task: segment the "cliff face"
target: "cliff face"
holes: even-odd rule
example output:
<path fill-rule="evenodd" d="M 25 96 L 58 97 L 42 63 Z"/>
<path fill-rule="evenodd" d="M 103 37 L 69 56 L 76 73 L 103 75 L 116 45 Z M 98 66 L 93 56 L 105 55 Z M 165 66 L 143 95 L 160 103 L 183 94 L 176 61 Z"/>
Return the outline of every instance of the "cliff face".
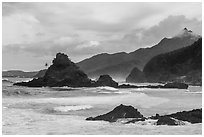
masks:
<path fill-rule="evenodd" d="M 149 83 L 150 82 L 171 81 L 177 81 L 197 84 L 201 84 L 202 82 L 202 40 L 200 37 L 200 39 L 190 46 L 164 54 L 161 54 L 152 58 L 145 66 L 143 71 L 145 76 Z"/>

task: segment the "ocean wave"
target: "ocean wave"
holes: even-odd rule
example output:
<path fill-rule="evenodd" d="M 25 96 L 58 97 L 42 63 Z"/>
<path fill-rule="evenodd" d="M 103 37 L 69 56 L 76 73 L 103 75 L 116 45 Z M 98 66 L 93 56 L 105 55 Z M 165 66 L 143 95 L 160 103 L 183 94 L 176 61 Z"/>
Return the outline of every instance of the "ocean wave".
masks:
<path fill-rule="evenodd" d="M 80 88 L 76 88 L 65 86 L 61 87 L 53 87 L 50 89 L 60 91 L 66 91 L 75 90 L 82 89 Z"/>
<path fill-rule="evenodd" d="M 111 94 L 115 92 L 102 91 L 100 92 L 97 93 L 107 94 Z"/>
<path fill-rule="evenodd" d="M 74 106 L 62 106 L 54 107 L 53 110 L 59 112 L 64 112 L 73 111 L 84 110 L 88 109 L 93 108 L 93 106 L 87 105 L 78 105 Z"/>
<path fill-rule="evenodd" d="M 7 79 L 2 79 L 2 82 L 7 83 L 13 83 L 13 82 Z"/>
<path fill-rule="evenodd" d="M 97 87 L 98 89 L 111 91 L 118 91 L 118 89 L 112 87 L 106 86 L 100 86 L 102 87 Z"/>
<path fill-rule="evenodd" d="M 15 83 L 24 82 L 28 82 L 34 79 L 32 78 L 27 78 L 25 79 L 21 79 L 15 80 Z"/>
<path fill-rule="evenodd" d="M 185 91 L 185 93 L 196 94 L 202 94 L 202 91 Z"/>
<path fill-rule="evenodd" d="M 122 94 L 128 94 L 132 92 L 128 91 L 117 91 L 119 92 L 115 92 L 113 93 Z"/>

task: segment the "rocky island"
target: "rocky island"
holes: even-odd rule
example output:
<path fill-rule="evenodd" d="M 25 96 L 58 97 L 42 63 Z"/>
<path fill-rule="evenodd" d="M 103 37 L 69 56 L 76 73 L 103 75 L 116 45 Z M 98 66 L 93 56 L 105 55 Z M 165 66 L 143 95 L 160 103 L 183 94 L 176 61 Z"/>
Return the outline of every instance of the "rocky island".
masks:
<path fill-rule="evenodd" d="M 116 122 L 118 119 L 123 118 L 135 118 L 139 120 L 144 120 L 145 118 L 143 116 L 138 110 L 131 106 L 126 106 L 122 104 L 118 106 L 111 111 L 105 114 L 94 117 L 90 117 L 85 120 L 91 120 L 93 121 L 98 120 L 102 120 L 112 122 Z"/>
<path fill-rule="evenodd" d="M 184 122 L 189 122 L 192 124 L 198 123 L 202 123 L 202 109 L 196 109 L 189 111 L 184 111 L 166 115 L 159 116 L 161 115 L 157 114 L 154 116 L 149 117 L 147 118 L 142 115 L 139 111 L 132 106 L 128 106 L 121 104 L 113 109 L 113 110 L 105 114 L 94 117 L 90 117 L 85 120 L 92 121 L 102 121 L 100 120 L 111 122 L 115 122 L 118 120 L 123 119 L 127 119 L 127 123 L 126 121 L 125 124 L 134 123 L 140 121 L 144 121 L 148 119 L 151 119 L 156 120 L 155 125 L 172 125 L 170 126 L 182 125 L 186 123 Z M 130 119 L 132 120 L 129 120 Z"/>
<path fill-rule="evenodd" d="M 66 54 L 61 53 L 57 53 L 56 56 L 52 62 L 52 64 L 46 71 L 44 76 L 39 78 L 35 78 L 32 80 L 28 82 L 13 83 L 15 84 L 13 85 L 32 87 L 46 87 L 44 86 L 53 87 L 60 87 L 64 86 L 75 87 L 87 87 L 106 86 L 117 87 L 118 85 L 118 83 L 112 80 L 112 78 L 108 75 L 102 75 L 97 81 L 93 81 L 90 79 L 88 77 L 84 72 L 80 70 L 78 66 L 77 66 L 70 60 Z"/>
<path fill-rule="evenodd" d="M 155 86 L 151 85 L 143 86 L 137 86 L 133 85 L 125 84 L 120 85 L 115 81 L 108 75 L 101 75 L 97 81 L 94 81 L 88 78 L 88 76 L 82 71 L 79 68 L 75 63 L 70 60 L 66 54 L 61 53 L 57 53 L 56 56 L 52 62 L 52 65 L 48 68 L 43 77 L 35 78 L 32 80 L 28 82 L 23 82 L 15 83 L 13 84 L 18 86 L 37 87 L 47 87 L 45 86 L 52 87 L 60 87 L 64 86 L 75 87 L 93 87 L 104 86 L 108 86 L 116 88 L 170 88 L 187 89 L 189 85 L 182 83 L 175 82 L 171 83 L 168 83 L 164 85 L 159 85 Z"/>

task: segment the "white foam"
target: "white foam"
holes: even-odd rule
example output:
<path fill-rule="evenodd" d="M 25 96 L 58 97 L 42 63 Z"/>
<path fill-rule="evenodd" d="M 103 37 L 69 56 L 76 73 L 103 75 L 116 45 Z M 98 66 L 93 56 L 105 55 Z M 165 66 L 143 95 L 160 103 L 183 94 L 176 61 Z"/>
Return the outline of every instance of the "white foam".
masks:
<path fill-rule="evenodd" d="M 195 92 L 191 91 L 193 92 L 189 91 L 184 92 L 186 93 L 197 94 L 202 94 L 202 91 L 193 91 Z"/>
<path fill-rule="evenodd" d="M 99 92 L 99 93 L 106 94 L 111 94 L 113 92 L 101 91 L 103 92 Z M 114 91 L 114 93 L 115 93 L 115 92 Z"/>
<path fill-rule="evenodd" d="M 101 87 L 97 87 L 98 89 L 105 90 L 114 91 L 118 91 L 118 89 L 111 87 L 107 86 L 103 86 Z"/>
<path fill-rule="evenodd" d="M 76 106 L 64 106 L 54 107 L 53 109 L 56 111 L 65 112 L 72 111 L 83 110 L 92 108 L 92 106 L 88 105 L 78 105 Z"/>
<path fill-rule="evenodd" d="M 115 92 L 113 93 L 122 94 L 130 94 L 132 92 L 126 91 L 117 91 L 119 92 Z"/>
<path fill-rule="evenodd" d="M 13 83 L 13 82 L 7 79 L 2 79 L 2 82 Z"/>

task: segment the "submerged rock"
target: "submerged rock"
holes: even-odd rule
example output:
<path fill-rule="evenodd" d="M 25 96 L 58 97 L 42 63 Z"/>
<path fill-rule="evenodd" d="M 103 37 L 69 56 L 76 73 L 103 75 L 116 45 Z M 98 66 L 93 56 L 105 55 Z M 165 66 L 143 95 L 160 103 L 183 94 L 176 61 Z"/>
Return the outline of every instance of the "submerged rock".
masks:
<path fill-rule="evenodd" d="M 156 125 L 179 125 L 176 120 L 168 116 L 161 116 L 158 118 L 158 122 L 157 120 Z"/>
<path fill-rule="evenodd" d="M 143 115 L 136 109 L 134 107 L 130 106 L 126 106 L 122 104 L 118 106 L 111 111 L 103 115 L 101 115 L 94 117 L 90 117 L 85 120 L 91 120 L 93 121 L 98 120 L 102 120 L 111 122 L 115 122 L 119 119 L 124 118 L 133 118 L 144 119 Z"/>

